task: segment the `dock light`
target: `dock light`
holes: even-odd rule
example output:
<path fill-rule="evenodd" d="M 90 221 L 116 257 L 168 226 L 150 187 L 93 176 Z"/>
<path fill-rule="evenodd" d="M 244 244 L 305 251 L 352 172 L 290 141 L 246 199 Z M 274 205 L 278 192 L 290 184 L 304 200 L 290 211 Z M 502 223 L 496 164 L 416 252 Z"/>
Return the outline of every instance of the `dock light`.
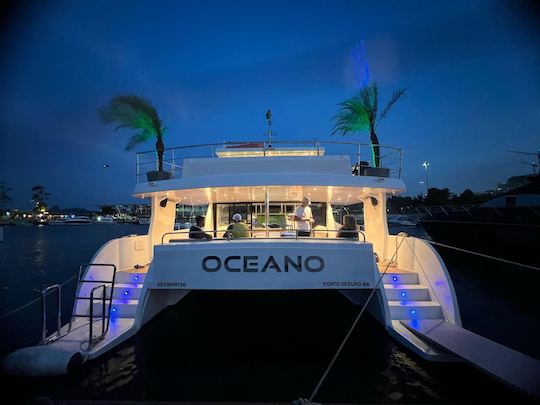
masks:
<path fill-rule="evenodd" d="M 112 310 L 112 312 L 116 312 L 117 311 L 117 307 L 113 307 Z"/>
<path fill-rule="evenodd" d="M 397 276 L 393 275 L 395 276 L 392 276 L 392 280 L 395 281 L 397 281 L 398 277 L 397 279 Z"/>
<path fill-rule="evenodd" d="M 128 292 L 130 291 L 126 290 L 122 293 L 126 296 L 130 293 Z"/>
<path fill-rule="evenodd" d="M 412 309 L 411 312 L 412 315 L 415 315 L 416 314 L 416 310 L 414 309 Z"/>
<path fill-rule="evenodd" d="M 400 297 L 405 297 L 406 296 L 406 292 L 404 291 L 402 291 L 400 295 L 402 296 Z"/>

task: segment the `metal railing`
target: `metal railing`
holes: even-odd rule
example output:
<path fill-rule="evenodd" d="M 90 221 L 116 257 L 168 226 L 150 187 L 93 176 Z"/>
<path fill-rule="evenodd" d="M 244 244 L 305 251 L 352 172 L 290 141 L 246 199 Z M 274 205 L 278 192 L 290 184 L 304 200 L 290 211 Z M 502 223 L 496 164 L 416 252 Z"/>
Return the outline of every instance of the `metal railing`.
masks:
<path fill-rule="evenodd" d="M 42 333 L 41 344 L 44 345 L 49 343 L 62 337 L 61 332 L 61 286 L 58 284 L 54 284 L 47 287 L 41 291 L 42 320 Z M 57 295 L 57 334 L 49 339 L 47 339 L 47 323 L 46 300 L 46 296 L 53 293 L 51 292 L 55 290 L 58 292 Z"/>
<path fill-rule="evenodd" d="M 379 166 L 374 168 L 372 145 L 367 143 L 312 140 L 308 141 L 286 141 L 269 143 L 265 141 L 250 141 L 201 144 L 169 148 L 165 149 L 163 155 L 163 171 L 167 173 L 168 178 L 182 178 L 184 158 L 208 158 L 217 156 L 216 151 L 225 149 L 231 152 L 240 149 L 259 152 L 263 158 L 282 149 L 288 149 L 308 150 L 312 152 L 309 156 L 338 155 L 346 155 L 350 157 L 352 175 L 369 175 L 383 177 L 394 177 L 401 178 L 403 155 L 403 148 L 379 145 Z M 136 183 L 148 182 L 147 173 L 158 170 L 158 159 L 156 150 L 137 153 L 136 168 Z"/>
<path fill-rule="evenodd" d="M 463 212 L 471 216 L 470 210 L 472 207 L 472 205 L 440 205 L 436 206 L 421 206 L 415 208 L 418 215 L 429 214 L 427 215 L 432 216 L 435 214 L 443 213 L 448 216 L 452 213 Z"/>
<path fill-rule="evenodd" d="M 109 324 L 109 320 L 110 316 L 106 316 L 106 284 L 102 284 L 92 288 L 90 295 L 89 322 L 89 335 L 87 351 L 91 349 L 93 345 L 97 343 L 103 339 L 108 330 Z M 93 334 L 94 312 L 94 292 L 101 288 L 103 289 L 101 300 L 102 304 L 102 311 L 101 316 L 102 330 L 101 335 L 94 339 Z M 107 327 L 105 327 L 105 319 L 107 319 Z M 111 307 L 111 303 L 109 303 L 109 308 Z M 112 292 L 111 295 L 112 298 Z"/>
<path fill-rule="evenodd" d="M 98 340 L 101 340 L 109 330 L 110 319 L 116 274 L 117 269 L 115 264 L 97 263 L 85 263 L 80 265 L 77 281 L 79 285 L 77 289 L 79 293 L 84 283 L 90 283 L 101 284 L 91 289 L 89 296 L 84 296 L 76 295 L 73 305 L 72 315 L 69 323 L 68 332 L 71 331 L 75 317 L 88 317 L 90 320 L 90 327 L 89 344 L 88 349 L 92 348 L 93 342 L 92 332 L 93 318 L 93 295 L 95 290 L 105 285 L 105 289 L 103 295 L 103 306 L 104 310 L 102 315 L 102 337 Z M 98 280 L 82 279 L 83 268 L 84 269 L 91 266 L 112 267 L 112 275 L 111 280 Z M 77 314 L 76 311 L 79 300 L 90 300 L 89 315 L 83 314 Z M 106 285 L 110 285 L 110 293 L 108 297 L 106 297 Z M 108 310 L 105 312 L 106 303 L 108 300 Z"/>
<path fill-rule="evenodd" d="M 337 233 L 341 230 L 327 230 L 311 229 L 311 236 L 299 236 L 297 230 L 290 231 L 271 228 L 266 229 L 262 228 L 261 229 L 249 230 L 245 231 L 252 236 L 238 238 L 230 237 L 227 233 L 227 229 L 215 230 L 205 230 L 201 232 L 211 235 L 213 239 L 200 238 L 191 238 L 179 239 L 169 238 L 168 243 L 177 243 L 199 241 L 204 242 L 220 241 L 227 240 L 225 241 L 267 240 L 303 240 L 308 239 L 313 240 L 353 241 L 366 242 L 366 237 L 364 232 L 360 230 L 355 230 L 358 234 L 358 238 L 350 237 L 338 237 Z M 168 235 L 185 235 L 189 233 L 187 230 L 181 230 L 179 231 L 167 232 L 162 235 L 161 240 L 161 244 L 165 244 L 165 237 Z M 280 232 L 280 236 L 271 236 L 268 234 Z M 329 237 L 328 233 L 335 233 L 336 237 Z"/>

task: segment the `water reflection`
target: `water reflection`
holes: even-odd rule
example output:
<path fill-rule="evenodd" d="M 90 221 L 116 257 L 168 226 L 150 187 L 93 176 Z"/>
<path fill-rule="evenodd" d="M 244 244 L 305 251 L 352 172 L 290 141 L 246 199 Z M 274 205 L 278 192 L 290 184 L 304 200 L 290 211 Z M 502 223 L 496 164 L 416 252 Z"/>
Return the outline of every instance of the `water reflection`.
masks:
<path fill-rule="evenodd" d="M 132 343 L 128 345 L 112 351 L 101 359 L 87 364 L 86 370 L 83 378 L 81 381 L 81 388 L 90 392 L 94 395 L 101 391 L 96 397 L 98 398 L 105 393 L 110 393 L 115 391 L 130 383 L 134 379 L 138 372 L 135 357 L 135 347 Z"/>

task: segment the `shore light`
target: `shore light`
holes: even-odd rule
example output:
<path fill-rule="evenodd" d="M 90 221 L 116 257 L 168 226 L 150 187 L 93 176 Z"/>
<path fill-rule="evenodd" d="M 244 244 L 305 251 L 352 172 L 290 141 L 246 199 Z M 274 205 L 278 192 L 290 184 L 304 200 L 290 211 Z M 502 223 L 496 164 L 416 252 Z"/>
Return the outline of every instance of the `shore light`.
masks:
<path fill-rule="evenodd" d="M 426 192 L 426 196 L 427 198 L 429 188 L 428 175 L 428 169 L 430 164 L 428 161 L 424 161 L 422 164 L 425 170 L 425 176 Z"/>

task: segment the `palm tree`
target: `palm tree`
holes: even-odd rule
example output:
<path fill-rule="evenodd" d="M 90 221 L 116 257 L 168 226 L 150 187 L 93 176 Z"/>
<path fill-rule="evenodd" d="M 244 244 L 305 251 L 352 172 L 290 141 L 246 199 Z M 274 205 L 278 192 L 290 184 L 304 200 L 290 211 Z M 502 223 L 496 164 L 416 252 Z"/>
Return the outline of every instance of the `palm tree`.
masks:
<path fill-rule="evenodd" d="M 375 83 L 370 86 L 363 87 L 357 95 L 339 104 L 340 108 L 336 116 L 332 119 L 336 121 L 332 134 L 339 133 L 343 135 L 356 132 L 369 131 L 373 157 L 373 163 L 374 167 L 379 167 L 380 161 L 380 152 L 379 141 L 376 133 L 376 129 L 380 121 L 386 117 L 395 103 L 405 94 L 405 89 L 396 90 L 391 99 L 383 111 L 382 114 L 378 115 L 378 85 Z"/>
<path fill-rule="evenodd" d="M 111 99 L 107 105 L 97 110 L 103 122 L 107 124 L 114 123 L 120 124 L 114 129 L 128 128 L 133 129 L 138 131 L 135 135 L 131 136 L 124 150 L 131 150 L 138 144 L 156 138 L 156 149 L 158 157 L 158 170 L 163 172 L 163 159 L 164 149 L 163 136 L 166 130 L 163 126 L 156 109 L 146 100 L 140 97 L 133 95 L 120 95 Z"/>

